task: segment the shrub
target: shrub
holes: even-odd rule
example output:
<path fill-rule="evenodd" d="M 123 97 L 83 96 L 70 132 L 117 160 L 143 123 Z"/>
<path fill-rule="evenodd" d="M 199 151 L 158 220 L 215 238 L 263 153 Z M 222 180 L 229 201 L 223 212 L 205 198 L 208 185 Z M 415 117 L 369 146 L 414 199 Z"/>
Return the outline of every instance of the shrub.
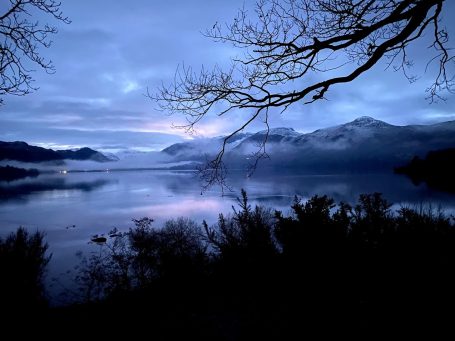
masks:
<path fill-rule="evenodd" d="M 44 233 L 38 231 L 31 234 L 25 229 L 21 227 L 15 232 L 9 235 L 4 239 L 0 239 L 0 272 L 1 276 L 0 287 L 0 297 L 2 297 L 2 306 L 18 309 L 29 308 L 35 308 L 46 305 L 46 300 L 43 281 L 51 255 L 47 255 L 48 245 L 44 240 Z"/>

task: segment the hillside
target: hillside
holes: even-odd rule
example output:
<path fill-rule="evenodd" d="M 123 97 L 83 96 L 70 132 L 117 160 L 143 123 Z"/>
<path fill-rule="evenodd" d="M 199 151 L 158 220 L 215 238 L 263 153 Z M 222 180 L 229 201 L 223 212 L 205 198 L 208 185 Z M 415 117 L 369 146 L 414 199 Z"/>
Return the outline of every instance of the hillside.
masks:
<path fill-rule="evenodd" d="M 67 159 L 76 160 L 90 160 L 100 162 L 105 162 L 112 161 L 111 159 L 99 152 L 87 147 L 75 150 L 55 150 L 34 146 L 21 141 L 7 142 L 0 141 L 0 161 L 4 160 L 8 160 L 33 163 L 52 161 L 62 162 Z"/>
<path fill-rule="evenodd" d="M 225 156 L 226 165 L 231 168 L 245 168 L 254 156 L 262 142 L 267 138 L 265 150 L 270 158 L 263 160 L 260 165 L 260 171 L 283 171 L 309 173 L 362 172 L 390 171 L 397 165 L 403 164 L 416 155 L 422 157 L 430 151 L 455 147 L 455 121 L 451 121 L 432 125 L 419 125 L 397 126 L 369 117 L 363 116 L 351 122 L 344 124 L 324 129 L 320 129 L 310 133 L 300 133 L 291 128 L 273 128 L 269 132 L 261 131 L 253 134 L 249 133 L 241 134 L 227 144 Z M 210 139 L 203 139 L 172 145 L 161 152 L 171 156 L 177 161 L 203 162 L 216 154 L 222 146 L 223 137 L 217 137 Z"/>

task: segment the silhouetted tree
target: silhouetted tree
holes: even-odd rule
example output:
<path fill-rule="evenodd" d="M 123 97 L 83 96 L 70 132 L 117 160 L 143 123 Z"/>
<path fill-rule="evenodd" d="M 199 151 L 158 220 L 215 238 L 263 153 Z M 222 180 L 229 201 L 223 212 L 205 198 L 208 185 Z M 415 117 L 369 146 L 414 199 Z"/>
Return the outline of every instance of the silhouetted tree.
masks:
<path fill-rule="evenodd" d="M 369 244 L 372 248 L 376 248 L 383 242 L 387 235 L 393 227 L 393 223 L 392 214 L 390 210 L 391 204 L 384 199 L 380 193 L 375 193 L 367 195 L 365 194 L 360 195 L 358 204 L 354 207 L 352 221 L 350 227 L 350 236 L 361 244 Z"/>
<path fill-rule="evenodd" d="M 324 252 L 332 246 L 332 240 L 337 236 L 335 233 L 336 225 L 333 223 L 331 211 L 335 206 L 333 199 L 323 196 L 316 195 L 303 203 L 296 197 L 292 206 L 294 217 L 283 217 L 281 212 L 276 212 L 276 216 L 278 220 L 275 229 L 275 235 L 285 254 L 290 254 L 296 257 L 298 253 L 307 252 L 313 253 L 318 252 Z"/>
<path fill-rule="evenodd" d="M 194 72 L 191 67 L 178 70 L 173 84 L 161 87 L 157 95 L 150 95 L 165 110 L 171 113 L 180 113 L 186 116 L 189 124 L 184 127 L 189 131 L 208 114 L 213 112 L 220 116 L 239 110 L 245 110 L 249 112 L 241 126 L 224 139 L 224 144 L 218 155 L 201 170 L 202 177 L 208 185 L 217 182 L 223 183 L 225 173 L 222 161 L 226 143 L 253 121 L 259 119 L 263 121 L 268 131 L 268 116 L 271 109 L 277 108 L 283 112 L 292 104 L 298 102 L 308 104 L 325 98 L 329 89 L 338 84 L 351 82 L 383 59 L 396 70 L 401 70 L 411 82 L 415 79 L 409 75 L 407 70 L 412 64 L 408 54 L 411 44 L 426 34 L 431 35 L 431 47 L 434 51 L 434 57 L 429 61 L 438 64 L 434 82 L 427 90 L 430 101 L 440 98 L 442 93 L 453 91 L 453 77 L 449 74 L 448 65 L 453 59 L 447 46 L 448 34 L 439 24 L 445 0 L 374 0 L 370 1 L 344 0 L 261 0 L 256 3 L 255 18 L 250 19 L 246 10 L 240 10 L 233 22 L 224 27 L 218 23 L 205 34 L 217 42 L 229 43 L 245 52 L 242 58 L 234 58 L 231 68 L 224 70 L 217 66 L 212 70 L 203 69 L 199 72 Z M 258 159 L 265 154 L 266 134 L 255 155 Z"/>
<path fill-rule="evenodd" d="M 25 314 L 29 313 L 26 311 L 45 306 L 47 302 L 45 295 L 43 281 L 47 266 L 52 255 L 47 255 L 48 245 L 44 240 L 44 234 L 40 232 L 36 232 L 31 234 L 25 229 L 21 227 L 16 232 L 9 235 L 4 239 L 0 238 L 0 275 L 1 273 L 0 288 L 1 308 L 9 311 L 13 310 Z"/>
<path fill-rule="evenodd" d="M 220 215 L 218 223 L 210 227 L 204 223 L 205 234 L 201 234 L 201 227 L 190 220 L 181 218 L 166 222 L 162 228 L 152 228 L 152 220 L 148 218 L 134 220 L 136 227 L 125 233 L 113 231 L 102 246 L 106 258 L 96 258 L 90 275 L 95 281 L 106 281 L 105 299 L 98 304 L 83 305 L 81 309 L 70 310 L 67 320 L 72 326 L 77 315 L 87 322 L 102 321 L 107 325 L 116 321 L 132 326 L 133 332 L 152 331 L 157 339 L 179 339 L 190 336 L 200 339 L 251 339 L 260 338 L 287 339 L 317 331 L 319 336 L 334 332 L 336 336 L 358 334 L 364 336 L 388 335 L 397 328 L 408 332 L 428 327 L 431 331 L 452 328 L 455 298 L 453 268 L 455 264 L 455 233 L 453 220 L 437 210 L 403 207 L 393 212 L 390 204 L 378 193 L 362 195 L 354 207 L 343 203 L 336 205 L 328 196 L 315 196 L 306 201 L 296 198 L 292 206 L 293 212 L 288 216 L 278 212 L 273 216 L 270 210 L 249 205 L 247 193 L 243 191 L 231 216 Z M 117 332 L 117 328 L 105 328 L 102 333 Z M 129 281 L 124 281 L 122 273 L 125 269 Z M 113 241 L 117 237 L 121 241 L 114 247 Z"/>
<path fill-rule="evenodd" d="M 41 56 L 40 51 L 41 47 L 47 48 L 51 46 L 50 36 L 57 33 L 57 28 L 48 25 L 40 23 L 38 19 L 33 19 L 33 16 L 40 12 L 48 15 L 59 21 L 66 23 L 70 23 L 70 21 L 60 10 L 61 3 L 53 0 L 5 0 L 2 5 L 0 15 L 0 96 L 10 94 L 22 96 L 27 94 L 37 89 L 33 84 L 32 71 L 31 67 L 37 66 L 49 73 L 53 73 L 55 71 L 51 61 Z M 4 99 L 0 97 L 0 105 Z"/>
<path fill-rule="evenodd" d="M 140 219 L 132 219 L 136 226 L 127 232 L 120 232 L 116 229 L 110 231 L 107 238 L 98 243 L 99 249 L 88 256 L 80 255 L 81 259 L 76 280 L 80 287 L 82 301 L 96 301 L 117 294 L 148 287 L 156 281 L 172 282 L 178 278 L 188 280 L 193 276 L 199 276 L 204 270 L 206 259 L 206 246 L 202 236 L 202 228 L 190 219 L 182 218 L 166 221 L 162 228 L 152 228 L 152 219 L 145 217 Z"/>
<path fill-rule="evenodd" d="M 190 219 L 182 217 L 166 221 L 161 229 L 151 229 L 149 225 L 144 229 L 138 227 L 130 231 L 129 236 L 131 248 L 134 253 L 133 262 L 136 277 L 146 279 L 141 285 L 148 284 L 153 280 L 158 278 L 167 280 L 175 280 L 176 278 L 186 278 L 187 280 L 198 272 L 205 265 L 206 253 L 206 244 L 203 242 L 201 226 Z"/>
<path fill-rule="evenodd" d="M 210 228 L 204 223 L 207 238 L 212 247 L 217 250 L 219 256 L 226 261 L 237 263 L 235 266 L 251 263 L 253 264 L 259 261 L 263 261 L 278 252 L 272 236 L 273 220 L 273 216 L 271 211 L 261 206 L 255 206 L 253 210 L 251 206 L 248 202 L 246 191 L 242 189 L 241 193 L 242 197 L 238 199 L 239 210 L 233 206 L 233 215 L 225 217 L 223 214 L 219 214 L 218 224 Z"/>

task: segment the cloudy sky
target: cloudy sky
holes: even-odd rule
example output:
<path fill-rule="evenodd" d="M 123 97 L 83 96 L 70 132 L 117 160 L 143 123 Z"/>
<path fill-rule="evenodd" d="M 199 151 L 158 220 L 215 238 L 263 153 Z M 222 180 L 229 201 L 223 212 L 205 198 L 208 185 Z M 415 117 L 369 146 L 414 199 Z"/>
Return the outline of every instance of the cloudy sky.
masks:
<path fill-rule="evenodd" d="M 106 0 L 62 0 L 62 10 L 73 22 L 69 25 L 53 22 L 45 17 L 38 18 L 56 25 L 60 31 L 53 39 L 53 46 L 41 53 L 54 62 L 57 72 L 52 75 L 37 71 L 34 75 L 39 91 L 24 97 L 8 96 L 0 110 L 0 141 L 23 140 L 33 144 L 56 148 L 88 146 L 106 151 L 115 151 L 127 148 L 142 150 L 159 150 L 172 143 L 188 138 L 184 131 L 173 128 L 173 124 L 181 124 L 183 117 L 170 116 L 157 109 L 157 105 L 144 95 L 149 90 L 154 93 L 161 82 L 167 83 L 172 80 L 177 66 L 183 63 L 197 68 L 214 64 L 227 65 L 230 57 L 238 55 L 238 51 L 225 44 L 218 44 L 203 36 L 201 32 L 217 23 L 230 22 L 240 7 L 251 8 L 254 2 L 250 0 L 171 0 L 161 1 L 139 0 L 118 1 Z M 328 100 L 305 106 L 297 103 L 282 115 L 274 115 L 271 120 L 272 126 L 286 126 L 305 132 L 349 121 L 359 116 L 368 115 L 396 125 L 433 123 L 455 119 L 455 97 L 443 102 L 429 105 L 425 98 L 425 89 L 431 82 L 433 74 L 424 70 L 426 61 L 431 57 L 426 48 L 429 42 L 424 39 L 416 44 L 411 51 L 415 66 L 412 72 L 420 79 L 411 85 L 400 73 L 384 70 L 384 65 L 380 65 L 347 86 L 339 85 L 331 89 L 327 95 Z M 221 122 L 215 117 L 209 117 L 197 127 L 199 136 L 213 136 L 227 133 L 238 127 L 244 114 L 236 114 Z M 455 46 L 455 25 L 447 13 L 455 13 L 455 1 L 446 1 L 444 24 L 453 38 L 451 44 Z M 264 128 L 257 124 L 250 129 L 257 130 Z"/>

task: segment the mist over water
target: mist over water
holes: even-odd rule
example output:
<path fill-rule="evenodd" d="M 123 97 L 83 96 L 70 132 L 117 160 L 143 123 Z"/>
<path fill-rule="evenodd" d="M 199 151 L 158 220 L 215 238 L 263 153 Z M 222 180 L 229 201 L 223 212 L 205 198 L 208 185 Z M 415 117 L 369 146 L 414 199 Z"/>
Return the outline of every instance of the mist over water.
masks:
<path fill-rule="evenodd" d="M 328 195 L 336 200 L 354 204 L 362 193 L 381 192 L 387 200 L 396 205 L 418 206 L 431 201 L 433 207 L 440 206 L 450 213 L 455 211 L 455 197 L 450 194 L 431 190 L 424 184 L 416 187 L 407 177 L 389 174 L 341 175 L 303 175 L 256 174 L 249 178 L 243 173 L 231 173 L 228 181 L 232 190 L 222 193 L 219 186 L 203 193 L 197 178 L 193 172 L 175 171 L 135 171 L 89 172 L 58 174 L 43 174 L 38 177 L 9 182 L 0 182 L 0 235 L 4 236 L 22 226 L 32 231 L 39 230 L 46 232 L 46 239 L 53 254 L 49 269 L 49 278 L 57 277 L 77 264 L 76 252 L 80 250 L 86 253 L 97 250 L 97 245 L 89 242 L 92 235 L 107 234 L 114 226 L 123 232 L 134 226 L 132 219 L 147 217 L 154 219 L 153 226 L 160 227 L 164 221 L 182 216 L 191 218 L 200 224 L 204 219 L 210 224 L 216 223 L 219 213 L 230 213 L 242 188 L 246 189 L 251 205 L 258 204 L 280 210 L 287 214 L 296 195 L 304 200 L 314 195 Z"/>

